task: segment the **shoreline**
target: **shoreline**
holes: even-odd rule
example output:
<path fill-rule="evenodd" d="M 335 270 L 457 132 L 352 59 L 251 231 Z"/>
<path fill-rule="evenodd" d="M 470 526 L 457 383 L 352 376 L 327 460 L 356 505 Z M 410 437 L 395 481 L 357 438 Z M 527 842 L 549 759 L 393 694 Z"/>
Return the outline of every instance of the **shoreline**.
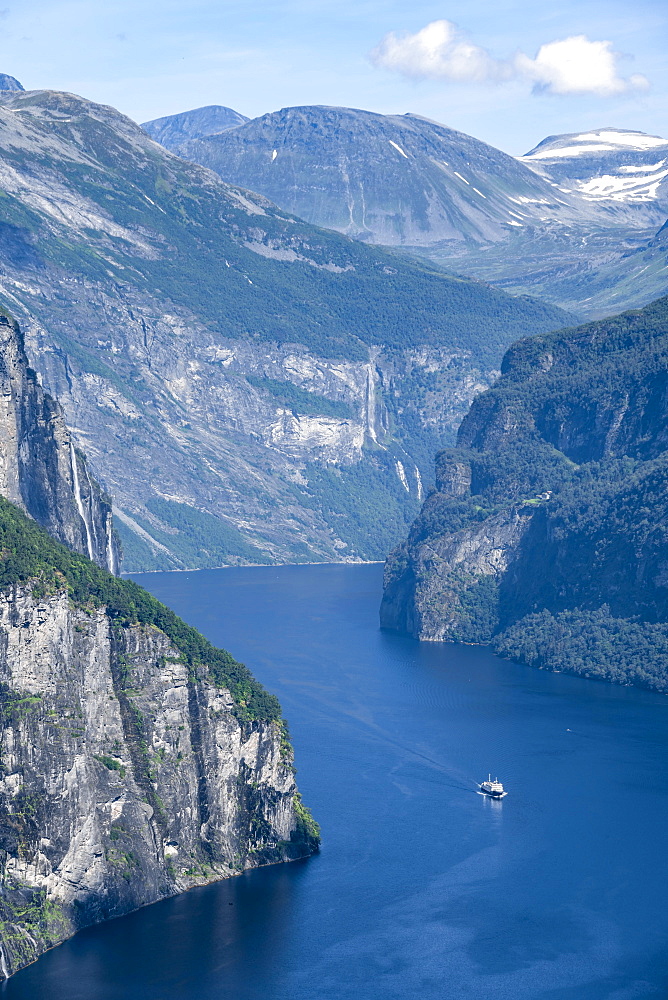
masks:
<path fill-rule="evenodd" d="M 215 567 L 202 567 L 166 570 L 149 570 L 121 571 L 120 578 L 161 573 L 188 573 L 209 570 L 220 570 L 266 568 L 280 569 L 289 567 L 306 566 L 342 566 L 365 565 L 382 565 L 386 560 L 379 560 L 320 561 L 312 562 L 278 563 L 268 563 L 233 565 L 228 564 Z"/>

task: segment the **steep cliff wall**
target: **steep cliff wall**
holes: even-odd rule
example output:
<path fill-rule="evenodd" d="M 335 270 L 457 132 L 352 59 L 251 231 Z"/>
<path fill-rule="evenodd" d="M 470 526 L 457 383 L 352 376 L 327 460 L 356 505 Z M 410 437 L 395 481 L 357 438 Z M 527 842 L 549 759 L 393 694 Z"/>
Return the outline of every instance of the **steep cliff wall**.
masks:
<path fill-rule="evenodd" d="M 6 977 L 81 928 L 186 889 L 263 864 L 303 857 L 318 849 L 317 828 L 301 804 L 295 784 L 292 752 L 277 704 L 230 655 L 214 649 L 136 585 L 117 580 L 54 543 L 5 501 L 0 506 L 0 539 L 5 556 L 0 583 L 0 969 Z"/>
<path fill-rule="evenodd" d="M 666 644 L 668 633 L 668 433 L 668 299 L 662 299 L 642 310 L 570 331 L 520 342 L 507 353 L 500 382 L 476 401 L 459 429 L 458 448 L 439 454 L 436 469 L 437 491 L 428 497 L 405 543 L 387 559 L 381 623 L 423 639 L 491 642 L 504 654 L 533 663 L 668 691 Z"/>
<path fill-rule="evenodd" d="M 42 389 L 35 373 L 29 368 L 19 327 L 12 319 L 0 313 L 0 494 L 23 508 L 55 537 L 74 551 L 84 554 L 112 572 L 117 572 L 120 562 L 117 542 L 112 527 L 111 502 L 90 475 L 85 458 L 75 447 L 58 403 Z"/>

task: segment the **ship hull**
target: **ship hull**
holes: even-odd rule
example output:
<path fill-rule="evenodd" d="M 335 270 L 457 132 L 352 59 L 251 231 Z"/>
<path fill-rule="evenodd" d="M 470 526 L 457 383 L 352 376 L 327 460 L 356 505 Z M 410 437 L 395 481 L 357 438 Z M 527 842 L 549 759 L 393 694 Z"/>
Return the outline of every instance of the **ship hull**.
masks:
<path fill-rule="evenodd" d="M 481 784 L 480 788 L 480 792 L 492 798 L 500 799 L 504 797 L 507 793 L 505 791 L 501 792 L 493 791 L 485 789 Z"/>

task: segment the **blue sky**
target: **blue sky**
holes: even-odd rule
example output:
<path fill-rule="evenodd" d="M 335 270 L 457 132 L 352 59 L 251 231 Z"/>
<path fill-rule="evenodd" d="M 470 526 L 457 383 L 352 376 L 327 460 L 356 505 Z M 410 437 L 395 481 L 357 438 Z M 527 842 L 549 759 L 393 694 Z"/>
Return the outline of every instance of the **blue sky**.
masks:
<path fill-rule="evenodd" d="M 397 0 L 189 0 L 105 0 L 0 0 L 0 29 L 3 43 L 0 70 L 16 76 L 27 88 L 66 89 L 117 108 L 140 121 L 212 103 L 228 105 L 251 117 L 285 106 L 304 104 L 339 104 L 388 113 L 414 112 L 443 122 L 518 155 L 547 135 L 611 125 L 668 136 L 668 4 L 663 0 L 565 0 L 549 5 L 518 0 L 432 2 Z"/>

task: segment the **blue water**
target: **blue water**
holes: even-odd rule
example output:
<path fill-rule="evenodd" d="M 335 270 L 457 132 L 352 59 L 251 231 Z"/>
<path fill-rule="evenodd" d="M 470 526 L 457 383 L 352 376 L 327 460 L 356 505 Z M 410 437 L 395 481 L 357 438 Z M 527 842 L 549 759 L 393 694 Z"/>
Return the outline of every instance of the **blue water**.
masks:
<path fill-rule="evenodd" d="M 164 902 L 82 933 L 10 980 L 3 990 L 8 1000 L 416 1000 L 633 1000 L 668 997 L 668 698 L 517 666 L 476 648 L 424 644 L 378 631 L 381 566 L 304 566 L 147 575 L 140 581 L 215 642 L 226 646 L 281 698 L 296 745 L 299 787 L 323 829 L 323 852 L 311 860 L 259 870 Z M 505 782 L 510 795 L 496 803 L 476 793 L 474 784 L 491 770 Z"/>

